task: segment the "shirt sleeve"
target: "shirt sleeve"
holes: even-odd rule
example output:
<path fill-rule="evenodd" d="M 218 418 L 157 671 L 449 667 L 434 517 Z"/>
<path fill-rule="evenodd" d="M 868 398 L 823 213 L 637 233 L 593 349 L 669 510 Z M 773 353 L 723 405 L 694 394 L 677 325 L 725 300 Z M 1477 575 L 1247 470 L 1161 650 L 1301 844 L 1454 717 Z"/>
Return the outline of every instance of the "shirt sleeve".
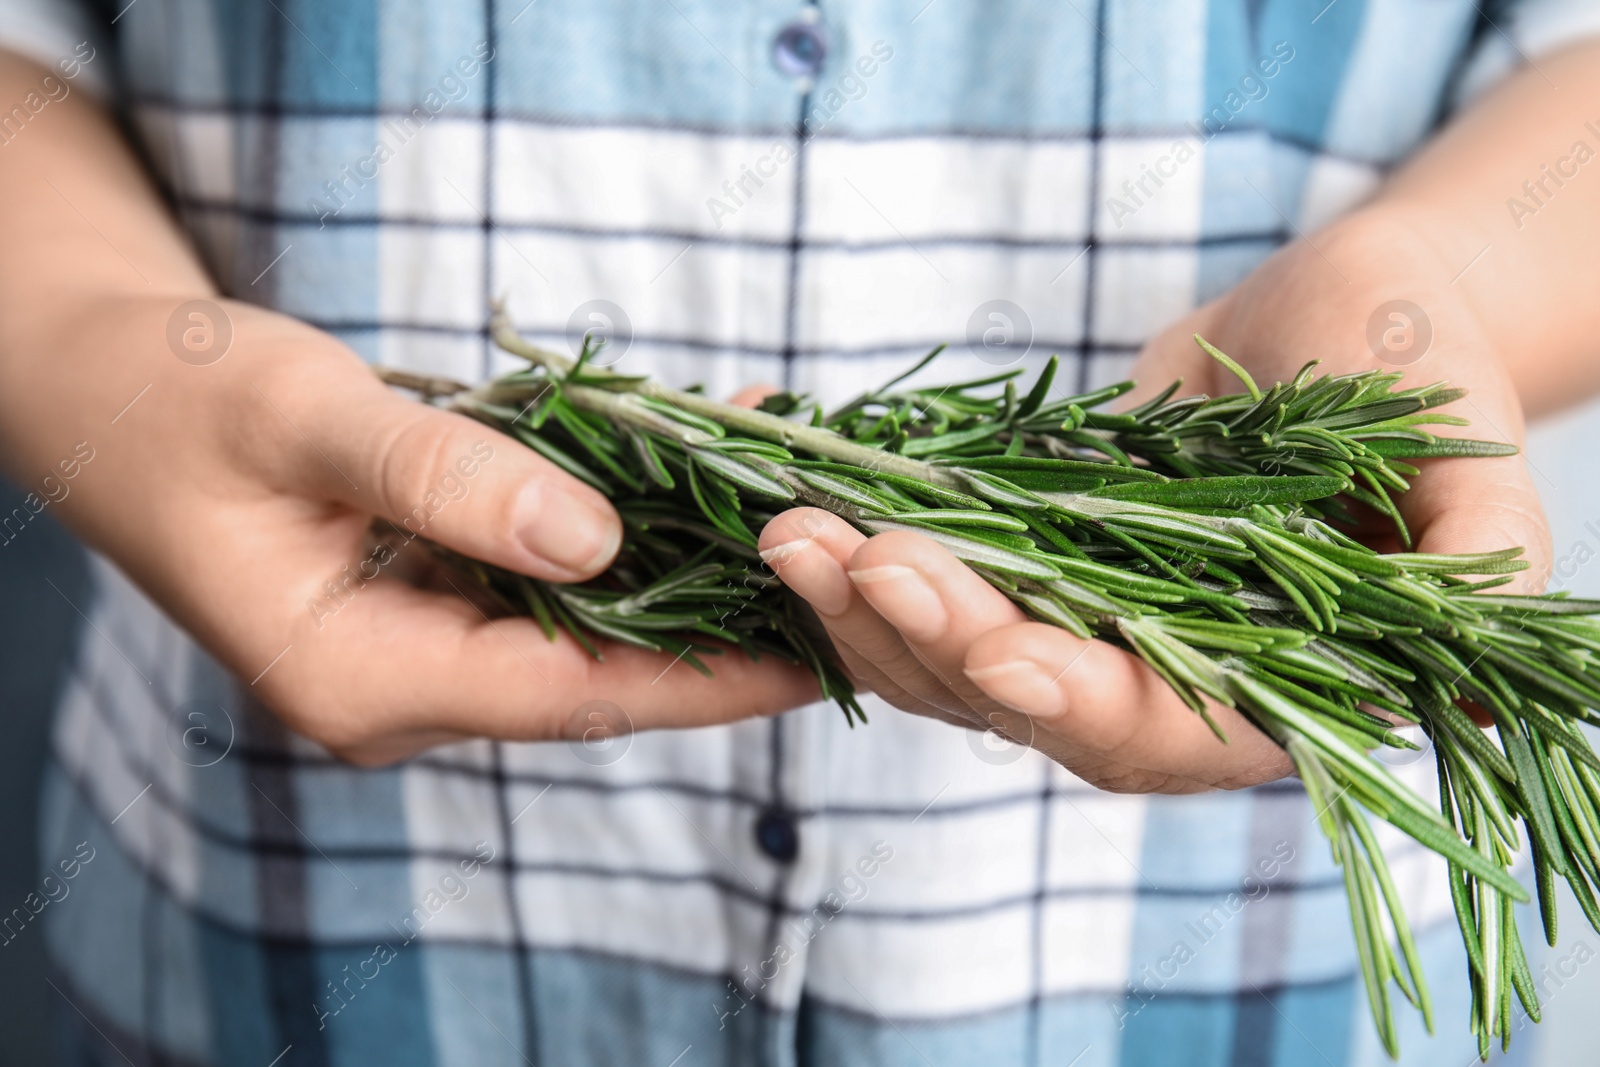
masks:
<path fill-rule="evenodd" d="M 70 76 L 76 85 L 104 98 L 111 83 L 112 65 L 108 51 L 108 41 L 102 21 L 81 0 L 0 0 L 0 47 L 28 57 L 60 76 Z M 77 73 L 65 75 L 69 69 Z"/>
<path fill-rule="evenodd" d="M 1540 57 L 1583 39 L 1600 38 L 1600 3 L 1595 0 L 1514 0 L 1509 3 L 1483 5 L 1487 22 L 1457 84 L 1454 103 L 1459 107 L 1471 101 L 1523 64 L 1539 64 Z"/>

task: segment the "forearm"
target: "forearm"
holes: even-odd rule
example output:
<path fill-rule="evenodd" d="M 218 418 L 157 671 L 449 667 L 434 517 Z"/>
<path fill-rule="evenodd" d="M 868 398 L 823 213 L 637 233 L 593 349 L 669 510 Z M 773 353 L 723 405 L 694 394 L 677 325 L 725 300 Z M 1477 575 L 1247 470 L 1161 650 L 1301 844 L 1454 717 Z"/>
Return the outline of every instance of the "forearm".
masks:
<path fill-rule="evenodd" d="M 1520 70 L 1463 112 L 1438 137 L 1390 179 L 1367 210 L 1417 228 L 1439 253 L 1438 277 L 1425 281 L 1463 289 L 1497 355 L 1505 363 L 1530 416 L 1550 412 L 1600 389 L 1600 215 L 1600 42 L 1589 42 L 1537 60 L 1537 67 Z M 1448 321 L 1433 323 L 1436 333 L 1452 329 Z"/>
<path fill-rule="evenodd" d="M 129 357 L 144 348 L 116 343 L 114 330 L 103 345 L 62 345 L 65 332 L 92 330 L 118 308 L 154 308 L 215 291 L 198 261 L 114 125 L 85 91 L 55 73 L 10 53 L 0 52 L 0 110 L 7 114 L 31 94 L 51 100 L 0 144 L 0 331 L 0 447 L 12 474 L 29 480 L 55 462 L 56 454 L 84 436 L 92 423 L 102 429 L 120 405 L 161 374 L 187 368 L 173 358 L 171 367 Z M 129 314 L 128 328 L 148 329 L 151 315 Z"/>

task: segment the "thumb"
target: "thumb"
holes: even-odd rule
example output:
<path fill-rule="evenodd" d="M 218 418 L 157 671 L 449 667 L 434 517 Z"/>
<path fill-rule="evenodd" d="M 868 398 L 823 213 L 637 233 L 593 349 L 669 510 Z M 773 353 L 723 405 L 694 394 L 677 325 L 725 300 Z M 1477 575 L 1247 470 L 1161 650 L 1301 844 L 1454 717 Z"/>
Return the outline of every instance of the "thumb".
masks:
<path fill-rule="evenodd" d="M 1553 555 L 1549 528 L 1526 455 L 1521 453 L 1500 457 L 1435 458 L 1414 462 L 1421 472 L 1410 480 L 1412 487 L 1398 498 L 1398 505 L 1414 536 L 1418 552 L 1466 555 L 1521 547 L 1528 569 L 1513 575 L 1510 583 L 1496 592 L 1538 593 L 1549 579 Z M 1436 429 L 1441 435 L 1483 439 L 1525 446 L 1524 416 L 1510 374 L 1477 332 L 1464 328 L 1442 315 L 1435 315 L 1438 333 L 1431 350 L 1406 370 L 1405 386 L 1443 380 L 1466 389 L 1466 396 L 1438 410 L 1465 418 L 1467 427 Z"/>
<path fill-rule="evenodd" d="M 1417 463 L 1424 473 L 1412 480 L 1413 487 L 1401 499 L 1400 508 L 1415 532 L 1418 552 L 1456 554 L 1489 552 L 1520 546 L 1529 568 L 1512 576 L 1510 584 L 1496 592 L 1541 593 L 1550 578 L 1553 554 L 1548 526 L 1525 459 L 1519 455 L 1493 459 L 1473 458 L 1430 460 Z"/>
<path fill-rule="evenodd" d="M 317 406 L 299 427 L 302 447 L 292 456 L 303 484 L 314 485 L 330 497 L 386 518 L 411 534 L 423 536 L 465 555 L 541 579 L 564 582 L 588 579 L 603 570 L 616 554 L 623 536 L 620 521 L 605 497 L 516 441 L 475 420 L 407 400 L 375 382 L 337 407 Z"/>
<path fill-rule="evenodd" d="M 729 403 L 746 408 L 758 408 L 767 397 L 778 394 L 781 390 L 774 385 L 763 383 L 749 385 L 741 389 L 729 398 Z"/>

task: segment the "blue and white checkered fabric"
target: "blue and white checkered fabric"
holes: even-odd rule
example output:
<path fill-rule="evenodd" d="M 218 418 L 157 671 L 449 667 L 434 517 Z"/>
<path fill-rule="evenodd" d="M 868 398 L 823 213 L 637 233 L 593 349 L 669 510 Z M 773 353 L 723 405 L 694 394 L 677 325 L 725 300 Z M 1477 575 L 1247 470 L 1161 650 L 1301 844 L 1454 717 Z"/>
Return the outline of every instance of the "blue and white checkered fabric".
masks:
<path fill-rule="evenodd" d="M 1152 331 L 1231 286 L 1280 243 L 1352 207 L 1463 98 L 1600 23 L 1592 0 L 1477 5 L 1471 0 L 825 0 L 666 0 L 118 0 L 81 11 L 49 0 L 0 0 L 0 41 L 51 62 L 94 33 L 93 81 L 128 117 L 182 221 L 227 290 L 327 328 L 372 360 L 474 380 L 506 367 L 483 332 L 488 298 L 505 292 L 522 328 L 550 342 L 610 320 L 623 368 L 723 392 L 774 379 L 831 399 L 886 376 L 939 341 L 957 341 L 936 377 L 986 366 L 962 340 L 984 302 L 1004 298 L 1028 364 L 1060 351 L 1089 385 L 1119 379 Z M 1364 1064 L 1382 1061 L 1358 982 L 1342 887 L 1295 783 L 1183 799 L 1104 795 L 1033 753 L 881 707 L 854 732 L 831 707 L 703 731 L 638 735 L 602 752 L 563 745 L 459 743 L 390 770 L 352 770 L 283 731 L 108 565 L 56 729 L 44 862 L 94 849 L 65 898 L 41 914 L 65 995 L 104 1062 L 252 1065 L 969 1065 Z M 1403 1014 L 1406 1063 L 1467 1063 L 1464 969 L 1440 873 L 1414 845 L 1389 837 L 1396 873 L 1423 938 L 1441 1015 L 1435 1040 Z M 179 740 L 194 709 L 220 707 L 204 724 L 224 757 L 207 767 Z M 1400 772 L 1429 789 L 1425 762 Z"/>

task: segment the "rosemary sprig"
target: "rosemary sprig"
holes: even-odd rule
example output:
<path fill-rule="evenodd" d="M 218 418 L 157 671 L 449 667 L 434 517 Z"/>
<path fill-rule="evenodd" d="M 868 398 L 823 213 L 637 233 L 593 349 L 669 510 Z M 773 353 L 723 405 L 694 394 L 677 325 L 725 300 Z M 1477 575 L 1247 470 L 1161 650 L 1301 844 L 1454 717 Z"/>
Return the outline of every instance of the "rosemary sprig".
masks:
<path fill-rule="evenodd" d="M 1469 556 L 1376 552 L 1340 529 L 1356 501 L 1388 517 L 1407 548 L 1410 539 L 1396 503 L 1423 457 L 1512 455 L 1510 445 L 1437 436 L 1424 427 L 1465 423 L 1435 410 L 1464 394 L 1442 385 L 1397 390 L 1400 374 L 1375 372 L 1317 377 L 1315 362 L 1268 390 L 1199 337 L 1196 341 L 1242 380 L 1242 394 L 1177 397 L 1178 385 L 1126 412 L 1104 410 L 1132 384 L 1054 398 L 1055 359 L 1023 393 L 1019 370 L 932 389 L 904 384 L 928 362 L 831 412 L 784 393 L 751 411 L 592 366 L 588 341 L 577 362 L 524 343 L 497 309 L 494 338 L 531 365 L 480 388 L 401 374 L 387 376 L 513 436 L 612 498 L 625 522 L 624 552 L 605 576 L 580 586 L 555 586 L 462 559 L 456 561 L 512 610 L 532 615 L 552 638 L 563 629 L 599 657 L 598 637 L 670 653 L 709 673 L 703 658 L 728 644 L 805 663 L 851 719 L 865 719 L 827 644 L 755 555 L 756 531 L 780 510 L 800 503 L 826 509 L 868 533 L 912 529 L 941 543 L 1034 617 L 1136 653 L 1220 735 L 1207 701 L 1236 708 L 1289 752 L 1346 880 L 1356 944 L 1377 1029 L 1388 1051 L 1397 1055 L 1391 985 L 1432 1023 L 1431 1001 L 1396 887 L 1364 813 L 1376 815 L 1446 859 L 1473 990 L 1472 1025 L 1485 1058 L 1493 1037 L 1509 1044 L 1513 993 L 1536 1019 L 1539 1005 L 1511 908 L 1530 895 L 1509 871 L 1527 833 L 1547 936 L 1555 943 L 1554 878 L 1567 878 L 1590 922 L 1600 931 L 1600 763 L 1578 725 L 1600 720 L 1600 602 L 1493 593 L 1523 567 L 1518 548 Z M 1396 729 L 1415 724 L 1432 742 L 1441 784 L 1437 809 L 1399 782 L 1370 753 L 1376 747 L 1416 748 Z M 1459 706 L 1468 700 L 1494 718 L 1492 738 Z"/>

